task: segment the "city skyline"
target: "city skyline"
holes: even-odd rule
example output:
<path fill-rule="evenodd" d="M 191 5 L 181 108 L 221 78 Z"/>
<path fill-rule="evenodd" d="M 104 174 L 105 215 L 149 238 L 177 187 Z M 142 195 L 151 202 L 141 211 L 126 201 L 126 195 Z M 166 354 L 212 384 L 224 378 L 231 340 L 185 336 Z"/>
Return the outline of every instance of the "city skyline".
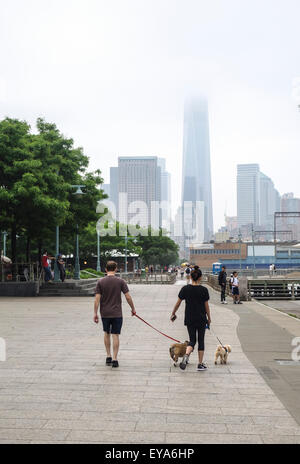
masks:
<path fill-rule="evenodd" d="M 53 1 L 41 9 L 38 0 L 1 2 L 0 37 L 2 64 L 0 72 L 0 118 L 8 117 L 28 120 L 33 128 L 37 117 L 44 116 L 48 122 L 56 122 L 63 134 L 74 136 L 75 144 L 83 147 L 91 162 L 91 168 L 102 170 L 104 181 L 108 183 L 110 166 L 116 165 L 118 154 L 127 153 L 148 155 L 153 153 L 165 156 L 172 179 L 172 206 L 173 218 L 181 201 L 181 163 L 183 138 L 182 115 L 186 96 L 204 94 L 209 101 L 212 175 L 212 187 L 215 231 L 224 223 L 224 213 L 231 217 L 236 214 L 235 165 L 257 162 L 273 181 L 281 194 L 293 190 L 296 197 L 300 197 L 300 189 L 296 168 L 300 150 L 300 114 L 292 93 L 295 79 L 300 76 L 300 60 L 298 19 L 300 12 L 299 0 L 290 0 L 285 8 L 279 0 L 251 1 L 239 2 L 235 0 L 207 2 L 191 0 L 188 6 L 176 0 L 146 2 L 118 0 L 112 4 L 99 0 L 73 1 L 71 9 L 68 2 Z"/>

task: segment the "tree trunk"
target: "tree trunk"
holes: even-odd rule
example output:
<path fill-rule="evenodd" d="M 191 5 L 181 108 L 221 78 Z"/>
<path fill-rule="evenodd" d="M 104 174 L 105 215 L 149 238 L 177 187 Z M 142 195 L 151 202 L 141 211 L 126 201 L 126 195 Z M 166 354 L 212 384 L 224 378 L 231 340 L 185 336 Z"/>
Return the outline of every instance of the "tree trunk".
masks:
<path fill-rule="evenodd" d="M 43 242 L 39 241 L 38 246 L 38 260 L 41 265 L 42 257 L 42 243 Z"/>
<path fill-rule="evenodd" d="M 26 249 L 26 263 L 30 264 L 31 262 L 31 240 L 30 236 L 27 236 Z"/>

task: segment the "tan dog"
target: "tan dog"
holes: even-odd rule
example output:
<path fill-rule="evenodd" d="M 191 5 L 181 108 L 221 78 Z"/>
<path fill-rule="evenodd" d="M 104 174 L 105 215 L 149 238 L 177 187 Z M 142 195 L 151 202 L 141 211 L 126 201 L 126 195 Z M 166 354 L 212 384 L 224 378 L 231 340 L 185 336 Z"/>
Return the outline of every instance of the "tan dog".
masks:
<path fill-rule="evenodd" d="M 217 361 L 220 356 L 220 364 L 226 364 L 227 362 L 228 355 L 231 351 L 231 346 L 229 345 L 223 345 L 225 346 L 219 345 L 216 350 L 215 355 L 215 364 L 217 364 Z"/>
<path fill-rule="evenodd" d="M 187 348 L 189 342 L 187 341 L 183 342 L 185 343 L 176 343 L 171 346 L 169 350 L 171 358 L 174 362 L 174 366 L 177 366 L 178 358 L 184 356 L 186 352 L 186 348 Z"/>

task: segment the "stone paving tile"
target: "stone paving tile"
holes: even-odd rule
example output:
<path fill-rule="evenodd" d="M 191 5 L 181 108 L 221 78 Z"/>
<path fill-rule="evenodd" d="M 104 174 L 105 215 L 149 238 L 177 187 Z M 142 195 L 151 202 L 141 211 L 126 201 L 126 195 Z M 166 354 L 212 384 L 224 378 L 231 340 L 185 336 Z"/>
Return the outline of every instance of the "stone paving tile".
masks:
<path fill-rule="evenodd" d="M 166 433 L 166 442 L 170 444 L 186 443 L 195 444 L 262 444 L 263 442 L 259 435 L 253 435 L 251 436 L 241 435 L 219 434 L 215 433 L 209 434 L 187 433 Z"/>
<path fill-rule="evenodd" d="M 278 428 L 283 427 L 287 427 L 291 426 L 296 428 L 297 426 L 297 422 L 291 417 L 286 417 L 266 416 L 253 416 L 252 419 L 254 424 L 261 425 L 270 425 L 278 427 Z"/>
<path fill-rule="evenodd" d="M 1 413 L 0 424 L 0 429 L 6 428 L 10 429 L 17 428 L 25 429 L 23 428 L 30 429 L 36 429 L 41 428 L 48 422 L 45 420 L 30 419 L 10 418 L 3 418 L 2 414 Z"/>
<path fill-rule="evenodd" d="M 68 430 L 75 430 L 106 431 L 134 431 L 136 426 L 136 422 L 122 421 L 115 421 L 99 419 L 88 420 L 84 420 L 50 420 L 44 425 L 43 429 Z"/>
<path fill-rule="evenodd" d="M 231 424 L 227 424 L 227 429 L 230 434 L 240 434 L 240 435 L 244 434 L 249 435 L 256 434 L 263 435 L 267 434 L 272 435 L 292 435 L 290 436 L 297 435 L 300 437 L 300 426 L 272 426 L 268 424 L 264 425 L 246 425 L 242 424 L 238 425 Z"/>
<path fill-rule="evenodd" d="M 68 440 L 74 441 L 81 440 L 99 443 L 99 442 L 106 443 L 122 444 L 123 443 L 165 443 L 165 433 L 159 432 L 122 432 L 94 431 L 81 431 L 72 431 L 68 436 Z"/>
<path fill-rule="evenodd" d="M 174 423 L 200 424 L 253 424 L 253 417 L 249 416 L 233 416 L 217 414 L 218 415 L 206 414 L 193 414 L 189 415 L 185 414 L 179 414 L 173 413 L 175 414 L 167 414 L 167 422 L 171 424 Z"/>
<path fill-rule="evenodd" d="M 78 419 L 82 416 L 83 412 L 72 412 L 66 411 L 50 410 L 42 411 L 39 409 L 34 410 L 30 409 L 28 410 L 1 410 L 0 413 L 1 418 L 6 419 L 38 419 L 42 420 L 53 419 L 57 419 L 74 420 Z"/>
<path fill-rule="evenodd" d="M 264 444 L 300 444 L 300 437 L 298 436 L 290 436 L 270 435 L 263 435 L 262 438 Z"/>
<path fill-rule="evenodd" d="M 40 440 L 65 440 L 70 431 L 62 430 L 53 430 L 31 429 L 27 428 L 27 429 L 12 428 L 0 429 L 0 439 L 11 440 L 30 440 L 30 441 L 35 439 Z"/>
<path fill-rule="evenodd" d="M 253 408 L 234 408 L 222 407 L 221 409 L 221 413 L 225 415 L 241 415 L 257 417 L 259 416 L 270 417 L 286 417 L 290 418 L 291 417 L 289 413 L 286 409 L 282 408 L 283 409 L 261 408 L 257 409 Z"/>
<path fill-rule="evenodd" d="M 0 439 L 0 444 L 15 444 L 13 445 L 20 444 L 28 444 L 32 443 L 30 441 L 20 440 L 4 440 Z"/>
<path fill-rule="evenodd" d="M 145 432 L 152 431 L 154 428 L 157 432 L 190 433 L 203 433 L 201 434 L 218 433 L 223 434 L 227 433 L 226 424 L 212 424 L 204 423 L 206 424 L 196 423 L 192 424 L 188 422 L 187 423 L 183 422 L 179 423 L 178 422 L 172 423 L 160 424 L 148 422 L 138 422 L 136 426 L 136 431 L 141 431 Z"/>

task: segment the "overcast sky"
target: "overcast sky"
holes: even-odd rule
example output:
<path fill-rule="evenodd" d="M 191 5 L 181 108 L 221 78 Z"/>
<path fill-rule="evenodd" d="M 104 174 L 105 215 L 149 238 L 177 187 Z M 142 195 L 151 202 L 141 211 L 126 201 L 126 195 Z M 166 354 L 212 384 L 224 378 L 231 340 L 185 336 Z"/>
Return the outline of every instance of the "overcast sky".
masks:
<path fill-rule="evenodd" d="M 300 144 L 300 113 L 292 96 L 292 81 L 300 75 L 300 0 L 47 0 L 0 0 L 0 119 L 6 116 L 28 120 L 33 126 L 37 117 L 42 116 L 56 123 L 63 133 L 74 138 L 76 144 L 84 147 L 85 153 L 90 157 L 92 169 L 101 168 L 105 181 L 109 183 L 109 167 L 117 164 L 118 155 L 158 155 L 167 159 L 167 167 L 172 175 L 173 212 L 180 203 L 183 124 L 183 105 L 186 95 L 207 95 L 209 102 L 214 219 L 215 229 L 224 224 L 224 211 L 229 215 L 236 215 L 236 163 L 258 162 L 265 174 L 272 178 L 280 194 L 292 191 L 300 197 L 299 166 Z"/>

